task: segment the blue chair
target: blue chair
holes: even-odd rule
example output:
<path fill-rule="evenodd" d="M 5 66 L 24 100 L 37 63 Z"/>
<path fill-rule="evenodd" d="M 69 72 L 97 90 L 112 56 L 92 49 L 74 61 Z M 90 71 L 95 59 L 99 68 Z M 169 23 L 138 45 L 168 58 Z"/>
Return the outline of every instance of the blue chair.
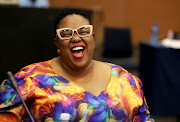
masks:
<path fill-rule="evenodd" d="M 138 69 L 138 63 L 134 61 L 133 61 L 132 57 L 132 53 L 133 47 L 131 41 L 131 33 L 129 28 L 119 28 L 105 27 L 105 36 L 104 49 L 102 59 L 102 61 L 114 63 L 119 65 L 127 69 Z"/>

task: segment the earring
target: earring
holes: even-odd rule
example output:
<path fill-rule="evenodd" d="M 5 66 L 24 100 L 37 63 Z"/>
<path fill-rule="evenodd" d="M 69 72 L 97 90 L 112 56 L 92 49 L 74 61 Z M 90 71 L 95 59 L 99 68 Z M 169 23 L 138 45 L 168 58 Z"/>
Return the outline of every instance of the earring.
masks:
<path fill-rule="evenodd" d="M 94 44 L 94 49 L 96 47 Z"/>
<path fill-rule="evenodd" d="M 61 50 L 57 49 L 57 52 L 60 56 L 60 51 Z"/>

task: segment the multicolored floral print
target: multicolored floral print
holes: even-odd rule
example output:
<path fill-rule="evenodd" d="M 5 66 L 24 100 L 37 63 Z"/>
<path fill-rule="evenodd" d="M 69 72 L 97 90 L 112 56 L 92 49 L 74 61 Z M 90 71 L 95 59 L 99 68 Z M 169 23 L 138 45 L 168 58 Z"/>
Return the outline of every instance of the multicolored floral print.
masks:
<path fill-rule="evenodd" d="M 20 92 L 27 104 L 35 120 L 35 121 L 39 121 L 52 120 L 55 122 L 59 122 L 61 120 L 60 115 L 63 113 L 68 113 L 70 116 L 70 121 L 78 121 L 83 122 L 87 121 L 94 122 L 112 122 L 110 121 L 129 122 L 134 121 L 139 122 L 152 121 L 145 99 L 143 95 L 142 84 L 140 80 L 136 76 L 132 75 L 120 66 L 108 63 L 111 68 L 111 78 L 108 85 L 106 89 L 101 92 L 100 95 L 96 96 L 85 90 L 81 87 L 66 79 L 52 69 L 50 65 L 52 60 L 50 60 L 45 62 L 37 63 L 29 65 L 21 69 L 15 76 L 18 86 Z M 26 111 L 21 102 L 19 97 L 12 87 L 9 80 L 5 80 L 1 85 L 0 90 L 0 108 L 16 115 L 20 121 L 24 120 L 28 121 L 29 119 Z"/>

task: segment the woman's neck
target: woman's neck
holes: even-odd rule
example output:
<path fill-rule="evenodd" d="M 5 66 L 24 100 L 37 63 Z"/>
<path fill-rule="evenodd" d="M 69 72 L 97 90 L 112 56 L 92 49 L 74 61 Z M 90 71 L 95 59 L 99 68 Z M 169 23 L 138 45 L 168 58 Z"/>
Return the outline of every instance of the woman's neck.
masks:
<path fill-rule="evenodd" d="M 57 70 L 60 74 L 64 75 L 64 77 L 68 77 L 66 78 L 73 80 L 81 78 L 88 76 L 90 76 L 93 72 L 94 68 L 94 64 L 95 64 L 93 60 L 89 61 L 91 62 L 85 66 L 81 68 L 73 67 L 69 67 L 64 63 L 60 60 L 60 58 L 57 59 L 58 61 L 56 65 L 58 65 Z"/>

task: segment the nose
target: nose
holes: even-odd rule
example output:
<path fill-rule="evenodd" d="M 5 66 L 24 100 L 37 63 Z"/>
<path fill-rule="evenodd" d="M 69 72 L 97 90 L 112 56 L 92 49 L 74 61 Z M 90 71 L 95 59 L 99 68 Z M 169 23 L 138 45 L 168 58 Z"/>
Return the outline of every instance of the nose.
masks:
<path fill-rule="evenodd" d="M 75 31 L 74 34 L 71 40 L 72 43 L 76 43 L 81 41 L 81 37 L 79 37 L 79 36 Z"/>

